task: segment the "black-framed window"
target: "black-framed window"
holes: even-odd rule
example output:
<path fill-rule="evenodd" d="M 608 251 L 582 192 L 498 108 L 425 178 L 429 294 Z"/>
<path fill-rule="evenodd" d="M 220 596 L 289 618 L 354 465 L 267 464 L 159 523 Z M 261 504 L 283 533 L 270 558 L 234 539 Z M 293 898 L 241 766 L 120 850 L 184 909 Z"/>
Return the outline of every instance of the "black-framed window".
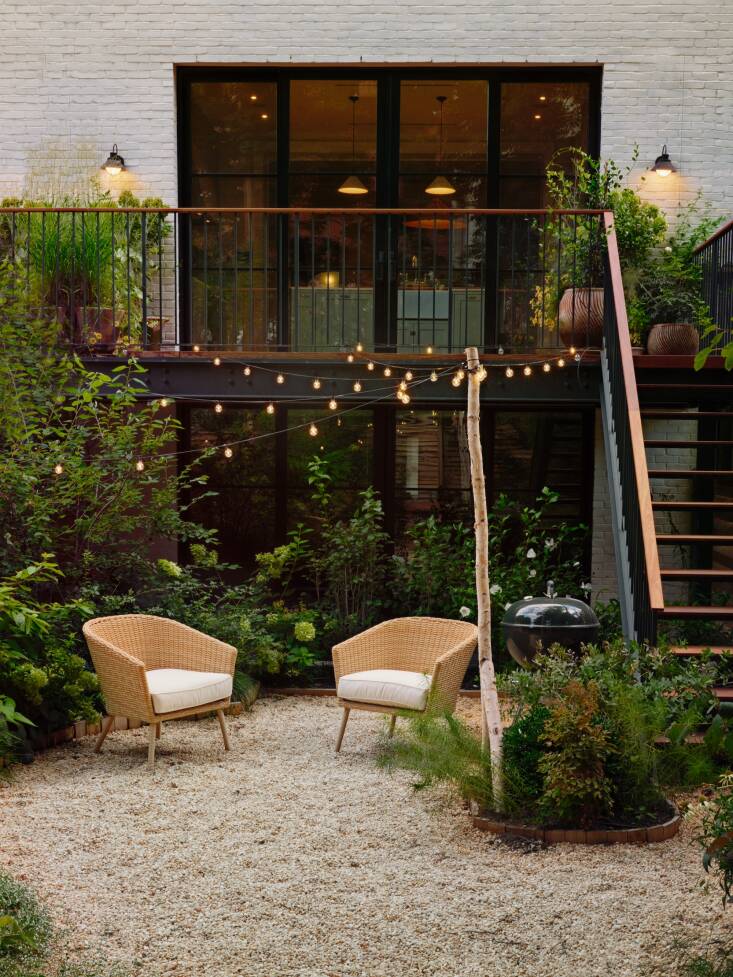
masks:
<path fill-rule="evenodd" d="M 219 450 L 201 462 L 213 495 L 202 500 L 192 511 L 192 518 L 219 532 L 221 560 L 251 568 L 255 554 L 277 546 L 298 523 L 312 525 L 313 515 L 307 476 L 308 462 L 316 456 L 329 462 L 334 512 L 347 519 L 356 507 L 359 492 L 372 484 L 382 498 L 386 528 L 398 542 L 414 522 L 433 513 L 450 520 L 472 521 L 470 470 L 465 433 L 465 411 L 461 408 L 437 404 L 406 411 L 390 407 L 364 408 L 319 426 L 317 437 L 309 434 L 312 407 L 278 404 L 273 415 L 261 406 L 227 406 L 222 414 L 215 414 L 210 407 L 181 407 L 187 445 L 199 449 L 257 438 L 235 446 L 230 460 Z M 482 435 L 489 503 L 504 493 L 521 505 L 532 505 L 545 485 L 558 492 L 560 497 L 552 516 L 567 522 L 591 525 L 593 492 L 594 408 L 532 407 L 485 405 L 482 410 Z"/>
<path fill-rule="evenodd" d="M 354 202 L 367 206 L 434 206 L 440 198 L 423 192 L 435 176 L 455 177 L 457 195 L 450 200 L 453 206 L 529 208 L 539 201 L 537 183 L 547 161 L 559 151 L 574 145 L 596 155 L 600 144 L 601 67 L 508 68 L 484 66 L 456 68 L 363 65 L 337 68 L 310 67 L 178 68 L 179 160 L 179 199 L 183 206 L 347 206 Z M 368 193 L 351 197 L 339 191 L 339 177 L 359 176 Z"/>

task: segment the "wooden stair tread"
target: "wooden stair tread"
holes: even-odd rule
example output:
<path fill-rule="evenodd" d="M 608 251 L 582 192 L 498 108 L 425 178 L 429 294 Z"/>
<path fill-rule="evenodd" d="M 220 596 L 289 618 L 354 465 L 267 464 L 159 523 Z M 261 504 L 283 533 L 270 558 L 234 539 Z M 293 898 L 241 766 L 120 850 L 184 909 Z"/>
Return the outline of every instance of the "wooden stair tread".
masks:
<path fill-rule="evenodd" d="M 721 383 L 675 383 L 671 382 L 653 383 L 637 383 L 637 390 L 671 390 L 678 391 L 682 390 L 697 391 L 727 391 L 730 395 L 730 382 L 729 378 L 722 378 Z"/>
<path fill-rule="evenodd" d="M 728 418 L 733 419 L 733 412 L 729 411 L 699 411 L 666 409 L 642 409 L 641 412 L 642 417 L 657 419 L 674 419 L 693 420 L 709 418 Z"/>
<path fill-rule="evenodd" d="M 733 470 L 729 469 L 671 469 L 667 470 L 661 469 L 651 469 L 647 472 L 650 478 L 685 478 L 704 477 L 708 478 L 723 477 L 733 477 Z"/>
<path fill-rule="evenodd" d="M 691 646 L 674 646 L 669 649 L 674 654 L 682 657 L 687 656 L 699 656 L 707 651 L 714 655 L 733 654 L 733 647 L 719 646 L 689 645 Z"/>
<path fill-rule="evenodd" d="M 652 508 L 657 511 L 681 511 L 726 510 L 733 509 L 733 501 L 652 501 Z"/>
<path fill-rule="evenodd" d="M 699 569 L 669 568 L 660 570 L 661 576 L 663 580 L 713 580 L 718 579 L 722 580 L 729 579 L 733 580 L 733 570 Z"/>
<path fill-rule="evenodd" d="M 720 701 L 733 701 L 733 688 L 723 687 L 713 687 L 712 691 L 714 696 Z"/>
<path fill-rule="evenodd" d="M 663 618 L 680 619 L 725 620 L 733 620 L 733 606 L 676 606 L 670 605 L 658 610 L 657 614 Z"/>
<path fill-rule="evenodd" d="M 724 535 L 680 534 L 658 534 L 656 538 L 659 545 L 700 544 L 705 544 L 722 546 L 733 545 L 733 535 Z"/>

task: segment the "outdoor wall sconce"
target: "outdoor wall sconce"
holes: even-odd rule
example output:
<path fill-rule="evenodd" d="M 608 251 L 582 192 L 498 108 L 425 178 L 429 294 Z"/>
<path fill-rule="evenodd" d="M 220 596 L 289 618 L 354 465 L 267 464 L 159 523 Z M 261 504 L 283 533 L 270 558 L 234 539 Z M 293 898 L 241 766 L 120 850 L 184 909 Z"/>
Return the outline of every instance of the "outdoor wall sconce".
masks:
<path fill-rule="evenodd" d="M 115 143 L 107 159 L 102 167 L 109 175 L 117 175 L 125 169 L 124 158 L 119 154 L 117 144 Z"/>
<path fill-rule="evenodd" d="M 662 153 L 656 159 L 650 171 L 657 173 L 661 177 L 666 177 L 677 170 L 676 168 L 672 163 L 665 144 L 662 148 Z"/>

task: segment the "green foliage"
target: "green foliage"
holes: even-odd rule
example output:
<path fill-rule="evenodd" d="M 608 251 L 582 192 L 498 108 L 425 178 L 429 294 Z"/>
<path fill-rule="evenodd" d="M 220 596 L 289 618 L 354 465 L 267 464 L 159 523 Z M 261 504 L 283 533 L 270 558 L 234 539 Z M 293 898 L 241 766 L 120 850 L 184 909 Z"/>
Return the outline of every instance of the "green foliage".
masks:
<path fill-rule="evenodd" d="M 733 773 L 727 772 L 721 777 L 713 798 L 704 805 L 702 834 L 700 840 L 704 848 L 703 863 L 706 872 L 714 871 L 723 893 L 723 905 L 733 903 Z"/>
<path fill-rule="evenodd" d="M 519 809 L 531 813 L 536 806 L 536 799 L 541 795 L 543 787 L 543 778 L 540 766 L 540 760 L 543 754 L 546 721 L 550 716 L 550 710 L 544 704 L 535 704 L 524 714 L 519 716 L 504 732 L 502 761 L 504 778 L 514 785 L 513 797 Z"/>
<path fill-rule="evenodd" d="M 703 956 L 695 956 L 685 961 L 681 973 L 682 977 L 733 977 L 733 948 L 728 948 L 717 951 L 711 951 Z"/>
<path fill-rule="evenodd" d="M 412 614 L 454 618 L 460 616 L 462 607 L 468 607 L 475 618 L 476 610 L 474 572 L 474 537 L 469 527 L 461 523 L 445 522 L 433 515 L 415 523 L 407 530 L 403 552 L 394 559 L 395 589 L 403 606 L 407 606 Z"/>
<path fill-rule="evenodd" d="M 157 404 L 138 400 L 144 389 L 143 368 L 132 359 L 114 369 L 110 376 L 90 370 L 58 346 L 58 326 L 28 318 L 25 294 L 12 266 L 0 266 L 0 564 L 9 572 L 39 561 L 43 553 L 51 553 L 62 572 L 55 585 L 64 593 L 75 593 L 82 581 L 103 580 L 108 590 L 127 589 L 148 571 L 147 553 L 154 538 L 207 541 L 212 535 L 185 518 L 187 507 L 178 503 L 179 495 L 203 496 L 202 480 L 188 466 L 179 475 L 172 472 L 167 454 L 172 450 L 179 427 L 177 420 L 159 413 Z M 144 472 L 134 470 L 137 458 L 145 459 Z M 64 469 L 60 475 L 54 472 L 57 463 Z"/>
<path fill-rule="evenodd" d="M 49 945 L 52 929 L 48 914 L 31 891 L 4 873 L 0 873 L 0 977 L 29 977 L 38 960 L 43 958 Z"/>
<path fill-rule="evenodd" d="M 611 813 L 613 801 L 611 784 L 606 772 L 606 763 L 613 750 L 608 732 L 599 720 L 600 690 L 594 681 L 586 684 L 573 680 L 562 690 L 561 697 L 550 705 L 550 714 L 544 725 L 544 741 L 549 748 L 540 759 L 538 766 L 543 778 L 543 791 L 539 802 L 540 808 L 547 820 L 588 828 Z"/>

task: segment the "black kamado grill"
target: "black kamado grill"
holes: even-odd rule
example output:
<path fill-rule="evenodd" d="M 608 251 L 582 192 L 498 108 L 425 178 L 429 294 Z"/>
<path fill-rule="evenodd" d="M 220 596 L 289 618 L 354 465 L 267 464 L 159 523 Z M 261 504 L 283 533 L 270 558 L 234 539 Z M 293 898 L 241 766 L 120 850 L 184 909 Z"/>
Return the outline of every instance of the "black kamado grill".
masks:
<path fill-rule="evenodd" d="M 600 624 L 592 609 L 582 601 L 573 598 L 535 597 L 518 600 L 508 608 L 502 622 L 502 630 L 507 647 L 514 660 L 527 667 L 541 649 L 545 650 L 556 643 L 577 652 L 581 645 L 594 642 L 599 638 Z"/>

